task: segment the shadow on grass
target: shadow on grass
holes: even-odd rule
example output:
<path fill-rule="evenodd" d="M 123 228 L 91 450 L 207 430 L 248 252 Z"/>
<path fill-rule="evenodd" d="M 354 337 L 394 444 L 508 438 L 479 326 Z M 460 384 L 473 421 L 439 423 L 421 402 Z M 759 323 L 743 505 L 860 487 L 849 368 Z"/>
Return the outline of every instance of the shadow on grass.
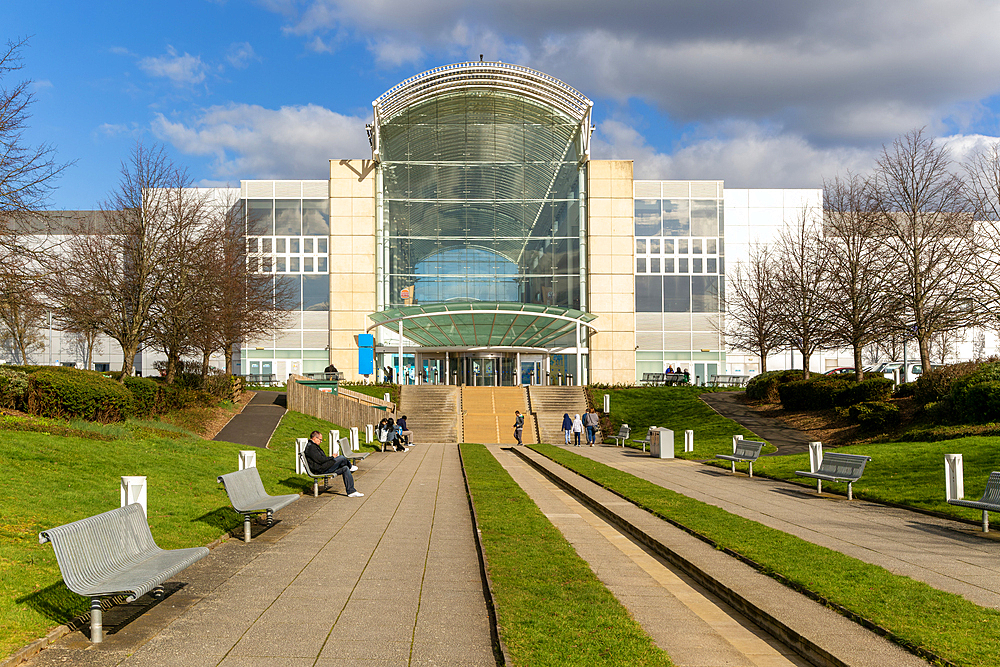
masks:
<path fill-rule="evenodd" d="M 71 592 L 61 580 L 35 592 L 15 599 L 15 603 L 26 605 L 44 617 L 56 623 L 68 623 L 78 616 L 89 611 L 89 599 Z"/>
<path fill-rule="evenodd" d="M 299 476 L 293 476 L 277 481 L 278 484 L 290 491 L 303 493 L 311 496 L 312 490 L 312 482 L 305 480 Z"/>
<path fill-rule="evenodd" d="M 242 517 L 228 506 L 223 506 L 194 519 L 194 521 L 200 522 L 208 525 L 220 532 L 231 533 L 238 527 L 242 527 Z"/>

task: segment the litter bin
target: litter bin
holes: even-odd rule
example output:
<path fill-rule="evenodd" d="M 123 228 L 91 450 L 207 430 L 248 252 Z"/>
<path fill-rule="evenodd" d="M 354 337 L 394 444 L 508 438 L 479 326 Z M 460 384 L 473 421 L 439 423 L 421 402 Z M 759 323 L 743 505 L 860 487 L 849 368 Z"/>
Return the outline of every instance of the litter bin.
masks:
<path fill-rule="evenodd" d="M 650 453 L 651 457 L 664 459 L 667 458 L 674 459 L 674 433 L 671 429 L 663 428 L 653 428 L 650 434 Z"/>

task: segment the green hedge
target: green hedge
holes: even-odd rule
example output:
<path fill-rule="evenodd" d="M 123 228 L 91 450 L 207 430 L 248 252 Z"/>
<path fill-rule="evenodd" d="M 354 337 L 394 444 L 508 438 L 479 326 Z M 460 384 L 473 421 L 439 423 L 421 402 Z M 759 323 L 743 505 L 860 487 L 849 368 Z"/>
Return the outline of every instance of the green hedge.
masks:
<path fill-rule="evenodd" d="M 135 401 L 131 392 L 123 385 L 96 372 L 48 366 L 29 375 L 27 398 L 27 406 L 30 412 L 41 416 L 63 418 L 78 418 L 105 423 L 121 421 L 135 413 Z"/>
<path fill-rule="evenodd" d="M 975 423 L 991 422 L 1000 420 L 1000 362 L 984 363 L 975 372 L 952 381 L 950 388 L 950 400 L 955 409 L 957 416 L 961 421 Z"/>
<path fill-rule="evenodd" d="M 981 362 L 964 362 L 926 370 L 915 382 L 914 397 L 918 404 L 922 406 L 950 398 L 952 384 L 957 380 L 975 373 L 985 364 Z"/>
<path fill-rule="evenodd" d="M 28 374 L 20 370 L 11 369 L 0 366 L 0 407 L 16 409 L 24 409 L 26 402 L 26 398 L 28 386 Z"/>
<path fill-rule="evenodd" d="M 769 403 L 776 403 L 780 401 L 778 389 L 782 384 L 794 381 L 801 377 L 801 371 L 789 370 L 769 371 L 753 377 L 747 384 L 746 395 L 751 400 Z"/>
<path fill-rule="evenodd" d="M 783 408 L 790 410 L 805 410 L 826 409 L 834 407 L 846 407 L 865 402 L 888 400 L 892 395 L 894 385 L 892 381 L 882 377 L 868 378 L 858 383 L 850 376 L 833 376 L 819 375 L 807 380 L 798 380 L 779 385 L 778 391 Z"/>
<path fill-rule="evenodd" d="M 132 394 L 135 405 L 134 416 L 143 417 L 152 416 L 163 412 L 165 404 L 160 385 L 152 379 L 137 377 L 126 377 L 123 384 Z"/>
<path fill-rule="evenodd" d="M 866 401 L 843 409 L 849 418 L 860 424 L 863 429 L 874 432 L 884 432 L 899 426 L 901 419 L 899 408 L 895 405 L 881 401 Z"/>

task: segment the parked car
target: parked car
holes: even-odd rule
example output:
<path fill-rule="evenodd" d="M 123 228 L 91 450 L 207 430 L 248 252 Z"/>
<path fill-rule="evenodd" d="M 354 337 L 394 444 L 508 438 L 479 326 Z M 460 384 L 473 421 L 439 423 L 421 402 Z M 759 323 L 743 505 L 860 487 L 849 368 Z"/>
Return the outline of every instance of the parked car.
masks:
<path fill-rule="evenodd" d="M 884 362 L 875 366 L 870 372 L 882 375 L 888 379 L 893 379 L 898 373 L 900 382 L 904 381 L 911 382 L 919 378 L 923 371 L 923 367 L 921 363 L 917 362 L 907 362 L 906 367 L 905 379 L 903 376 L 903 362 Z M 932 365 L 933 368 L 941 367 L 938 365 Z"/>
<path fill-rule="evenodd" d="M 854 367 L 839 367 L 828 371 L 823 374 L 827 375 L 853 374 L 856 372 Z"/>

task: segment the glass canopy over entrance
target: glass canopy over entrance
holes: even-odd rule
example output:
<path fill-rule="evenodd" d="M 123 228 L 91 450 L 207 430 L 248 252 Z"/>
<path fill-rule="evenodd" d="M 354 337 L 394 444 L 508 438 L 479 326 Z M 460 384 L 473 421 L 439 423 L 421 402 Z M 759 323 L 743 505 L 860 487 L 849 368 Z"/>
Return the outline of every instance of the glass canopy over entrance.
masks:
<path fill-rule="evenodd" d="M 597 316 L 573 309 L 529 304 L 476 302 L 410 306 L 369 314 L 374 323 L 368 330 L 382 326 L 396 334 L 399 347 L 398 354 L 383 351 L 383 364 L 390 366 L 402 383 L 456 384 L 474 386 L 508 386 L 524 384 L 570 384 L 582 381 L 586 334 L 595 328 L 592 323 Z M 576 345 L 563 354 L 550 355 L 546 345 L 569 335 L 575 339 Z M 412 341 L 421 346 L 411 354 L 404 354 L 402 340 Z"/>

